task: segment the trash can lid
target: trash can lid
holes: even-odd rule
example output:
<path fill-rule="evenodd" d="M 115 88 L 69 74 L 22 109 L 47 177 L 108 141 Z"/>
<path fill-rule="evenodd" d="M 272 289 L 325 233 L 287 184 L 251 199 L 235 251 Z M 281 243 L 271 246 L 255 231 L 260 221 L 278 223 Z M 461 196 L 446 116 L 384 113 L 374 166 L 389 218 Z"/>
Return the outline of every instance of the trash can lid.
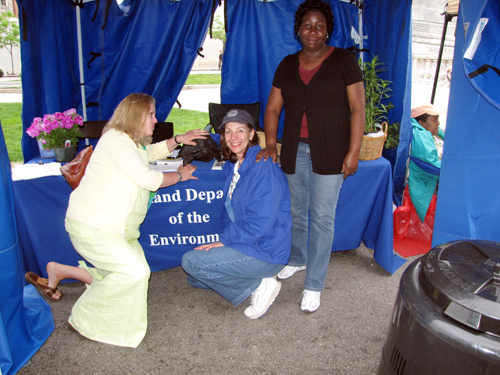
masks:
<path fill-rule="evenodd" d="M 500 243 L 496 242 L 479 240 L 469 240 L 465 241 L 455 241 L 442 244 L 432 249 L 421 259 L 422 265 L 419 282 L 429 296 L 443 311 L 449 317 L 479 331 L 489 333 L 500 336 Z"/>

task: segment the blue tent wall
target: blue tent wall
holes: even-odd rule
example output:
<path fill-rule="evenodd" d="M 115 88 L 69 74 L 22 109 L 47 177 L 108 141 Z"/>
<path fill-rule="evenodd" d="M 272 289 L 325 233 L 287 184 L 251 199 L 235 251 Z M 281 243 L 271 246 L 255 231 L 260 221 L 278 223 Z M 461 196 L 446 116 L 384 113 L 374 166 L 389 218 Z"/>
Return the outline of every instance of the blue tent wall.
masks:
<path fill-rule="evenodd" d="M 294 53 L 301 48 L 299 41 L 293 34 L 294 14 L 298 6 L 304 0 L 279 0 L 267 3 L 255 0 L 237 0 L 228 2 L 228 29 L 222 76 L 221 99 L 222 103 L 248 103 L 259 101 L 261 105 L 260 124 L 264 124 L 263 117 L 275 71 L 280 62 L 286 55 Z M 335 46 L 346 48 L 353 45 L 350 39 L 346 38 L 351 32 L 349 19 L 353 20 L 357 13 L 356 7 L 334 0 L 332 4 L 336 25 L 329 43 Z M 281 139 L 283 120 L 283 114 L 277 136 Z"/>
<path fill-rule="evenodd" d="M 411 94 L 412 60 L 411 40 L 412 36 L 411 23 L 411 8 L 412 2 L 408 0 L 396 2 L 388 0 L 366 2 L 366 9 L 368 45 L 370 56 L 377 55 L 381 61 L 386 63 L 387 72 L 380 74 L 382 78 L 391 81 L 392 96 L 389 101 L 393 103 L 395 107 L 389 111 L 389 123 L 400 122 L 400 139 L 393 173 L 394 201 L 397 205 L 401 204 L 408 152 L 410 131 L 412 131 L 411 122 Z"/>
<path fill-rule="evenodd" d="M 108 119 L 121 99 L 132 92 L 145 92 L 155 97 L 157 104 L 157 118 L 162 119 L 167 117 L 187 77 L 205 36 L 213 4 L 212 0 L 187 0 L 176 2 L 161 0 L 129 1 L 131 7 L 126 14 L 112 1 L 106 11 L 106 1 L 85 3 L 82 8 L 83 60 L 87 101 L 99 104 L 88 108 L 88 120 Z M 23 131 L 28 128 L 34 117 L 75 107 L 82 114 L 77 47 L 76 14 L 73 2 L 68 0 L 17 0 L 20 11 L 21 45 L 23 84 Z M 297 7 L 304 0 L 278 0 L 267 3 L 256 0 L 228 0 L 228 39 L 224 59 L 221 96 L 222 102 L 247 102 L 260 101 L 262 105 L 261 122 L 275 70 L 282 58 L 299 50 L 300 44 L 293 34 L 293 16 Z M 12 233 L 4 250 L 0 249 L 2 274 L 5 278 L 2 291 L 8 297 L 9 305 L 2 303 L 7 299 L 2 293 L 1 316 L 5 326 L 0 326 L 0 357 L 3 375 L 16 371 L 43 342 L 53 329 L 53 323 L 37 326 L 30 323 L 35 320 L 47 322 L 47 305 L 37 301 L 42 297 L 29 285 L 23 291 L 17 248 L 17 233 Z M 365 48 L 370 52 L 364 55 L 368 61 L 374 54 L 387 64 L 388 71 L 382 77 L 393 82 L 393 103 L 397 106 L 389 115 L 391 122 L 400 121 L 404 130 L 409 111 L 409 82 L 411 62 L 410 0 L 396 2 L 389 0 L 366 0 L 364 15 Z M 344 48 L 355 46 L 350 37 L 352 28 L 357 29 L 357 7 L 337 0 L 329 0 L 337 22 L 330 44 Z M 27 161 L 38 155 L 37 143 L 23 132 L 22 144 L 24 160 Z M 4 186 L 11 195 L 11 179 L 4 178 Z M 2 212 L 2 219 L 12 219 L 12 212 Z M 4 169 L 4 177 L 10 174 L 10 166 Z M 13 347 L 10 339 L 14 333 L 16 337 Z M 92 61 L 92 53 L 102 54 Z M 6 150 L 1 159 L 7 162 Z"/>
<path fill-rule="evenodd" d="M 441 173 L 432 245 L 435 246 L 446 241 L 468 239 L 479 239 L 500 241 L 500 196 L 497 191 L 500 181 L 498 170 L 500 163 L 500 108 L 498 100 L 500 77 L 491 69 L 483 75 L 470 79 L 467 74 L 484 64 L 500 67 L 500 46 L 497 39 L 500 34 L 500 4 L 493 0 L 461 0 L 457 22 L 453 69 L 448 109 L 445 144 L 443 154 Z M 488 23 L 484 29 L 479 46 L 473 59 L 464 59 L 464 54 L 469 46 L 480 17 L 488 18 Z M 467 35 L 463 30 L 468 26 Z"/>
<path fill-rule="evenodd" d="M 81 11 L 83 42 L 83 61 L 87 102 L 93 102 L 99 105 L 88 107 L 88 120 L 109 119 L 118 103 L 127 95 L 133 92 L 143 92 L 151 95 L 156 99 L 158 119 L 165 120 L 172 108 L 196 58 L 198 48 L 202 45 L 209 24 L 213 0 L 195 0 L 176 2 L 160 0 L 130 1 L 131 9 L 125 14 L 113 0 L 107 11 L 105 1 L 85 3 Z M 17 0 L 20 10 L 21 46 L 23 82 L 23 130 L 29 127 L 34 117 L 40 117 L 48 113 L 74 108 L 82 115 L 78 59 L 76 14 L 73 2 L 66 0 Z M 39 154 L 35 140 L 23 133 L 22 143 L 24 160 L 28 161 Z M 93 54 L 101 54 L 92 61 Z"/>
<path fill-rule="evenodd" d="M 0 281 L 1 286 L 0 291 L 0 374 L 7 375 L 16 373 L 42 345 L 54 330 L 54 323 L 51 310 L 49 306 L 31 285 L 24 287 L 23 269 L 19 251 L 15 221 L 14 202 L 11 174 L 11 168 L 2 130 L 0 123 L 0 168 L 2 183 L 0 189 Z"/>
<path fill-rule="evenodd" d="M 171 1 L 149 0 L 145 1 L 129 1 L 130 8 L 126 15 L 112 0 L 106 19 L 106 2 L 101 1 L 96 13 L 97 2 L 85 3 L 82 9 L 83 61 L 89 120 L 108 119 L 119 101 L 131 92 L 145 92 L 155 97 L 157 104 L 157 118 L 165 119 L 173 106 L 194 61 L 198 47 L 202 45 L 212 9 L 212 0 Z M 27 129 L 34 117 L 75 107 L 82 114 L 77 48 L 75 7 L 70 0 L 17 0 L 21 11 L 20 22 L 22 29 L 27 26 L 28 33 L 22 32 L 21 52 L 23 63 L 23 128 Z M 302 0 L 278 0 L 265 3 L 258 0 L 228 0 L 228 31 L 222 76 L 221 102 L 245 103 L 257 101 L 261 102 L 261 125 L 275 70 L 282 58 L 300 49 L 300 43 L 293 33 L 294 13 Z M 363 56 L 369 61 L 376 54 L 388 69 L 381 77 L 392 82 L 394 109 L 389 112 L 389 122 L 401 122 L 400 144 L 394 174 L 395 192 L 401 194 L 404 177 L 410 124 L 411 36 L 411 0 L 395 2 L 390 0 L 366 0 L 363 15 L 365 49 L 370 51 Z M 329 0 L 335 17 L 336 26 L 330 41 L 331 45 L 344 48 L 356 46 L 350 31 L 358 29 L 358 9 L 353 5 L 337 0 Z M 24 132 L 22 141 L 24 161 L 28 161 L 39 154 L 36 142 Z M 283 115 L 278 135 L 282 134 Z M 92 61 L 94 54 L 101 54 Z"/>
<path fill-rule="evenodd" d="M 76 32 L 76 25 L 75 21 L 72 29 L 68 24 L 74 19 L 74 7 L 67 1 L 40 0 L 36 1 L 18 0 L 20 15 L 21 45 L 23 94 L 23 110 L 22 114 L 23 130 L 30 126 L 33 118 L 45 114 L 76 107 L 76 103 L 73 98 L 79 88 L 77 77 L 72 67 L 78 62 L 72 52 L 73 48 L 67 44 L 76 43 L 72 39 Z M 22 140 L 23 157 L 26 162 L 38 155 L 39 151 L 36 142 L 23 131 Z"/>
<path fill-rule="evenodd" d="M 302 47 L 293 33 L 294 17 L 296 9 L 304 0 L 278 0 L 266 3 L 255 0 L 229 0 L 228 5 L 228 30 L 222 75 L 221 103 L 249 103 L 257 101 L 261 103 L 260 125 L 264 125 L 263 117 L 275 71 L 280 62 L 286 55 L 294 53 Z M 376 55 L 386 64 L 387 71 L 381 74 L 382 78 L 393 82 L 391 86 L 393 97 L 389 100 L 396 106 L 389 114 L 390 123 L 398 121 L 402 124 L 400 154 L 394 173 L 400 192 L 402 192 L 408 147 L 408 135 L 411 128 L 410 122 L 411 44 L 411 1 L 367 0 L 363 16 L 364 34 L 366 36 L 364 48 L 370 51 L 364 54 L 366 62 Z M 334 32 L 329 41 L 330 45 L 343 48 L 356 46 L 351 36 L 352 29 L 358 30 L 358 10 L 354 5 L 336 0 L 329 0 L 335 20 Z M 282 113 L 278 135 L 280 139 L 282 132 L 284 115 Z"/>

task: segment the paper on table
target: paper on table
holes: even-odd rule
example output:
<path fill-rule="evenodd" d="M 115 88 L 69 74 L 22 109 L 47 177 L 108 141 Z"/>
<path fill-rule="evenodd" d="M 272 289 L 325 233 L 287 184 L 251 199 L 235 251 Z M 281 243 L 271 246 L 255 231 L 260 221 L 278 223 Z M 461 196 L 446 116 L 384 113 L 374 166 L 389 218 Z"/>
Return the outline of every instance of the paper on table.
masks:
<path fill-rule="evenodd" d="M 182 163 L 182 160 L 176 160 L 168 161 L 162 160 L 162 162 L 155 165 L 150 165 L 150 169 L 161 172 L 168 172 L 177 171 L 177 170 Z"/>
<path fill-rule="evenodd" d="M 226 161 L 220 161 L 220 162 L 216 160 L 215 159 L 212 167 L 212 170 L 222 170 L 222 167 L 225 162 Z"/>
<path fill-rule="evenodd" d="M 162 159 L 157 160 L 155 164 L 158 165 L 167 165 L 174 162 L 178 162 L 182 161 L 182 158 L 172 158 L 168 157 L 170 158 Z"/>
<path fill-rule="evenodd" d="M 62 164 L 55 162 L 47 163 L 41 165 L 37 164 L 25 164 L 17 166 L 12 170 L 12 177 L 13 181 L 20 180 L 32 179 L 37 178 L 48 176 L 56 176 L 61 175 L 60 168 Z"/>

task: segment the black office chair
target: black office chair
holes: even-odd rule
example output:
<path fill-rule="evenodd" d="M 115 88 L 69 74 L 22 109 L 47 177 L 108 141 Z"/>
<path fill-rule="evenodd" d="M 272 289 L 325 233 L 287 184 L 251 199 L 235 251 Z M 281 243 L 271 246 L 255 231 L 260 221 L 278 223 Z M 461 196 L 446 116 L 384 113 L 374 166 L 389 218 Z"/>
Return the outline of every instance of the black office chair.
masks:
<path fill-rule="evenodd" d="M 155 129 L 153 133 L 152 139 L 152 143 L 155 143 L 163 141 L 172 138 L 174 134 L 174 126 L 172 122 L 157 122 L 155 126 Z"/>
<path fill-rule="evenodd" d="M 263 130 L 259 125 L 260 103 L 258 102 L 248 104 L 227 104 L 209 103 L 209 119 L 210 123 L 204 129 L 209 132 L 213 129 L 215 133 L 218 133 L 221 124 L 224 117 L 229 110 L 234 109 L 238 109 L 247 111 L 251 115 L 253 119 L 255 124 L 256 130 L 263 131 Z"/>
<path fill-rule="evenodd" d="M 82 138 L 96 139 L 98 139 L 101 137 L 103 128 L 104 128 L 108 121 L 106 120 L 100 120 L 98 121 L 84 121 L 83 126 L 79 128 L 83 136 Z"/>
<path fill-rule="evenodd" d="M 79 128 L 83 136 L 79 139 L 85 142 L 80 141 L 78 145 L 78 153 L 86 147 L 91 145 L 95 148 L 100 137 L 101 137 L 103 128 L 105 127 L 108 121 L 106 120 L 100 120 L 96 121 L 84 121 L 83 126 Z"/>

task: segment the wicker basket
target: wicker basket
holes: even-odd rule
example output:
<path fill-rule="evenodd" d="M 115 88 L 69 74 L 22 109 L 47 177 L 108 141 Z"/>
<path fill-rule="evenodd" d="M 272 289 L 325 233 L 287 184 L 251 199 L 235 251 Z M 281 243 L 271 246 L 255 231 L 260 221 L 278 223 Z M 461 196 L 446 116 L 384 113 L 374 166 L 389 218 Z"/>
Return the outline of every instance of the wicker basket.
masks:
<path fill-rule="evenodd" d="M 374 160 L 379 158 L 382 154 L 383 149 L 385 141 L 387 137 L 387 129 L 388 125 L 386 121 L 382 125 L 382 129 L 385 135 L 378 137 L 369 137 L 364 135 L 361 147 L 359 159 L 362 160 Z"/>

